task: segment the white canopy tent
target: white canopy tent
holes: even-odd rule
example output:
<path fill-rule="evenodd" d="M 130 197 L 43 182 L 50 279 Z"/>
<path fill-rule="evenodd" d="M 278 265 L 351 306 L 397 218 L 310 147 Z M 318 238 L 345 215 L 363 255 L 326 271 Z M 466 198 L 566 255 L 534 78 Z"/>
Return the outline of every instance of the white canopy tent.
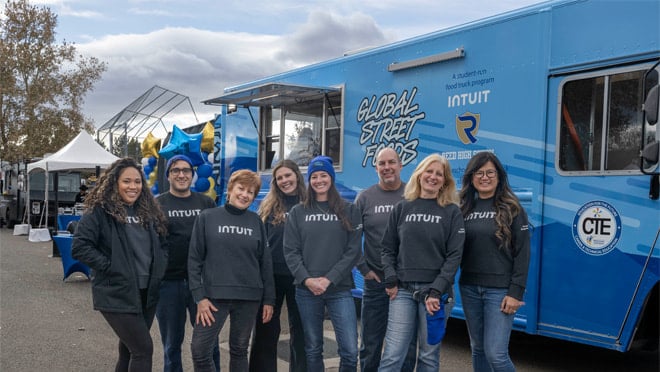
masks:
<path fill-rule="evenodd" d="M 80 170 L 93 169 L 97 166 L 106 168 L 119 158 L 107 151 L 96 142 L 91 135 L 84 131 L 82 132 L 57 152 L 43 159 L 33 163 L 28 164 L 28 174 L 40 169 L 46 172 L 64 170 Z"/>
<path fill-rule="evenodd" d="M 49 181 L 48 172 L 67 170 L 85 170 L 96 169 L 97 166 L 103 169 L 107 167 L 119 158 L 107 151 L 96 142 L 91 135 L 84 131 L 82 131 L 70 142 L 55 153 L 39 161 L 28 164 L 27 169 L 29 173 L 44 171 L 46 172 L 45 180 L 44 211 L 48 212 L 48 203 L 49 197 L 48 193 L 49 185 Z M 29 205 L 26 205 L 26 210 L 30 213 Z M 30 187 L 28 181 L 28 197 Z M 25 199 L 29 204 L 29 197 Z M 48 223 L 46 217 L 46 228 Z"/>

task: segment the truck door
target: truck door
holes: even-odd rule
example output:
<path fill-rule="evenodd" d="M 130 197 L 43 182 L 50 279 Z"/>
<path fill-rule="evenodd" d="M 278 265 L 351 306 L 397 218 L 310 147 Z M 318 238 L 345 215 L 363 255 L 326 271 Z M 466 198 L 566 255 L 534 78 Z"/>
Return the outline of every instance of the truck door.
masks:
<path fill-rule="evenodd" d="M 639 156 L 643 125 L 648 136 L 656 137 L 655 127 L 650 127 L 644 122 L 641 109 L 644 98 L 644 73 L 652 65 L 643 64 L 584 73 L 556 75 L 550 78 L 549 90 L 547 138 L 548 142 L 542 224 L 541 272 L 539 293 L 538 332 L 543 334 L 621 350 L 627 349 L 646 294 L 658 279 L 658 253 L 653 254 L 653 243 L 659 227 L 660 210 L 658 201 L 649 198 L 649 177 L 640 171 Z M 652 258 L 651 266 L 645 265 L 647 257 Z"/>

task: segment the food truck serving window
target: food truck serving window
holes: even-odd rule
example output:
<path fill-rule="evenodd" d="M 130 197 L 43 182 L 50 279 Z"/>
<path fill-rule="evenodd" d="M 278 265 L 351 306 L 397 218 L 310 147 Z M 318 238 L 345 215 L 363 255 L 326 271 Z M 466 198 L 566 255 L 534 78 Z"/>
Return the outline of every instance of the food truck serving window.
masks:
<path fill-rule="evenodd" d="M 332 158 L 335 164 L 339 164 L 341 151 L 341 97 L 339 93 L 329 93 L 328 95 L 304 102 L 285 105 L 277 108 L 262 107 L 260 121 L 262 142 L 261 157 L 261 169 L 271 169 L 280 159 L 288 159 L 292 160 L 302 167 L 307 166 L 313 157 L 323 154 Z"/>
<path fill-rule="evenodd" d="M 204 103 L 211 104 L 232 104 L 245 107 L 256 106 L 260 108 L 258 128 L 259 132 L 259 170 L 271 170 L 277 162 L 283 159 L 291 159 L 301 167 L 307 166 L 310 160 L 317 155 L 325 155 L 331 157 L 336 166 L 341 165 L 342 155 L 342 89 L 329 87 L 309 87 L 285 84 L 269 83 L 264 85 L 232 92 Z"/>

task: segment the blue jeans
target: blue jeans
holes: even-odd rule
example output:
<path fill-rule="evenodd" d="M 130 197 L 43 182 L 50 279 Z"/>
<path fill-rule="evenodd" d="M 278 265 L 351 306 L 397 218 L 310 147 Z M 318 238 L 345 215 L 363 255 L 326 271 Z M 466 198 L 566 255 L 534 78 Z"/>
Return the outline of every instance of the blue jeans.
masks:
<path fill-rule="evenodd" d="M 218 309 L 214 314 L 215 321 L 209 326 L 204 326 L 200 323 L 195 325 L 192 337 L 191 348 L 194 370 L 198 372 L 213 372 L 214 368 L 212 357 L 213 345 L 217 345 L 218 337 L 228 315 L 230 319 L 229 341 L 230 355 L 230 372 L 248 372 L 248 346 L 256 315 L 260 305 L 260 301 L 233 300 L 223 300 L 211 299 L 212 304 Z"/>
<path fill-rule="evenodd" d="M 385 285 L 374 280 L 365 279 L 362 300 L 362 311 L 361 318 L 362 322 L 360 356 L 361 372 L 373 372 L 377 371 L 381 358 L 382 349 L 387 327 L 389 310 L 389 297 L 385 291 Z M 409 346 L 408 351 L 401 372 L 413 372 L 415 367 L 417 347 L 416 337 L 413 337 L 412 341 Z"/>
<path fill-rule="evenodd" d="M 326 307 L 335 332 L 335 336 L 338 346 L 338 353 L 340 357 L 339 372 L 352 371 L 357 371 L 358 352 L 357 319 L 354 300 L 349 290 L 323 294 L 315 297 L 307 288 L 296 287 L 296 299 L 304 331 L 307 366 L 309 372 L 324 372 L 323 351 L 323 331 L 324 311 Z"/>
<path fill-rule="evenodd" d="M 397 372 L 401 370 L 404 360 L 401 356 L 406 354 L 410 344 L 417 332 L 418 349 L 417 366 L 417 372 L 431 371 L 435 372 L 439 371 L 440 344 L 431 346 L 427 342 L 426 313 L 425 304 L 412 298 L 413 291 L 426 288 L 429 283 L 408 283 L 410 287 L 406 290 L 399 285 L 397 296 L 389 303 L 389 312 L 385 342 L 385 347 L 378 371 L 388 371 Z M 451 313 L 452 303 L 445 304 L 446 323 L 447 316 Z"/>
<path fill-rule="evenodd" d="M 160 288 L 160 296 L 156 311 L 163 347 L 164 361 L 164 372 L 183 372 L 181 357 L 181 347 L 185 337 L 186 319 L 186 312 L 187 312 L 192 326 L 194 326 L 197 308 L 189 289 L 187 280 L 182 279 L 180 280 L 162 280 Z M 216 372 L 220 372 L 220 356 L 218 344 L 216 341 L 213 353 L 213 358 L 216 369 Z"/>
<path fill-rule="evenodd" d="M 503 313 L 500 309 L 503 299 L 507 292 L 507 288 L 495 288 L 470 285 L 460 285 L 461 297 L 471 343 L 473 368 L 474 372 L 489 371 L 515 371 L 515 368 L 509 356 L 508 348 L 510 335 L 513 323 L 514 315 Z"/>

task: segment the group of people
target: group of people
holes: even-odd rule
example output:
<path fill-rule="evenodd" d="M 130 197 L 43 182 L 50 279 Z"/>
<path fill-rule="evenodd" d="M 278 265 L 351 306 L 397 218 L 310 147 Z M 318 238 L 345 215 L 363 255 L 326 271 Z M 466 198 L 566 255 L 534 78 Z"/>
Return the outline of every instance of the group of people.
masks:
<path fill-rule="evenodd" d="M 193 326 L 191 352 L 195 371 L 219 371 L 218 336 L 228 316 L 230 323 L 229 336 L 230 370 L 235 371 L 276 371 L 281 309 L 286 300 L 290 338 L 290 371 L 323 371 L 323 321 L 329 315 L 336 336 L 341 371 L 385 371 L 438 371 L 440 344 L 435 327 L 444 327 L 453 305 L 453 282 L 460 266 L 459 289 L 470 336 L 474 371 L 514 371 L 507 349 L 515 313 L 523 304 L 530 250 L 527 216 L 508 184 L 506 171 L 494 153 L 478 152 L 468 163 L 459 193 L 448 160 L 435 153 L 421 160 L 406 183 L 401 180 L 402 162 L 394 149 L 384 148 L 376 157 L 377 184 L 360 192 L 354 204 L 343 200 L 338 191 L 332 159 L 319 155 L 307 165 L 307 183 L 295 161 L 281 160 L 273 169 L 270 189 L 256 213 L 249 210 L 262 185 L 258 173 L 241 169 L 230 176 L 225 204 L 218 208 L 210 198 L 190 190 L 194 171 L 191 159 L 179 154 L 167 161 L 166 172 L 170 191 L 153 198 L 140 165 L 128 157 L 114 162 L 84 199 L 87 210 L 75 231 L 72 255 L 95 270 L 92 286 L 93 302 L 119 338 L 119 356 L 115 371 L 151 371 L 153 347 L 149 329 L 157 316 L 163 345 L 165 371 L 182 371 L 181 351 L 188 315 Z M 355 265 L 364 276 L 361 341 L 358 349 L 357 313 L 351 292 Z M 440 323 L 429 320 L 440 315 Z"/>
<path fill-rule="evenodd" d="M 419 162 L 407 183 L 400 179 L 402 164 L 396 151 L 385 148 L 377 155 L 376 166 L 379 182 L 361 192 L 355 202 L 361 213 L 364 230 L 364 254 L 357 266 L 365 278 L 362 302 L 362 335 L 359 355 L 361 371 L 439 371 L 440 346 L 435 333 L 442 332 L 453 307 L 453 282 L 460 266 L 459 289 L 470 338 L 474 371 L 516 371 L 507 350 L 515 312 L 522 306 L 530 256 L 530 239 L 527 216 L 509 185 L 506 171 L 497 157 L 491 152 L 479 152 L 469 161 L 462 179 L 462 188 L 458 193 L 448 160 L 437 154 L 430 155 Z M 440 331 L 431 328 L 428 318 L 441 315 Z"/>

